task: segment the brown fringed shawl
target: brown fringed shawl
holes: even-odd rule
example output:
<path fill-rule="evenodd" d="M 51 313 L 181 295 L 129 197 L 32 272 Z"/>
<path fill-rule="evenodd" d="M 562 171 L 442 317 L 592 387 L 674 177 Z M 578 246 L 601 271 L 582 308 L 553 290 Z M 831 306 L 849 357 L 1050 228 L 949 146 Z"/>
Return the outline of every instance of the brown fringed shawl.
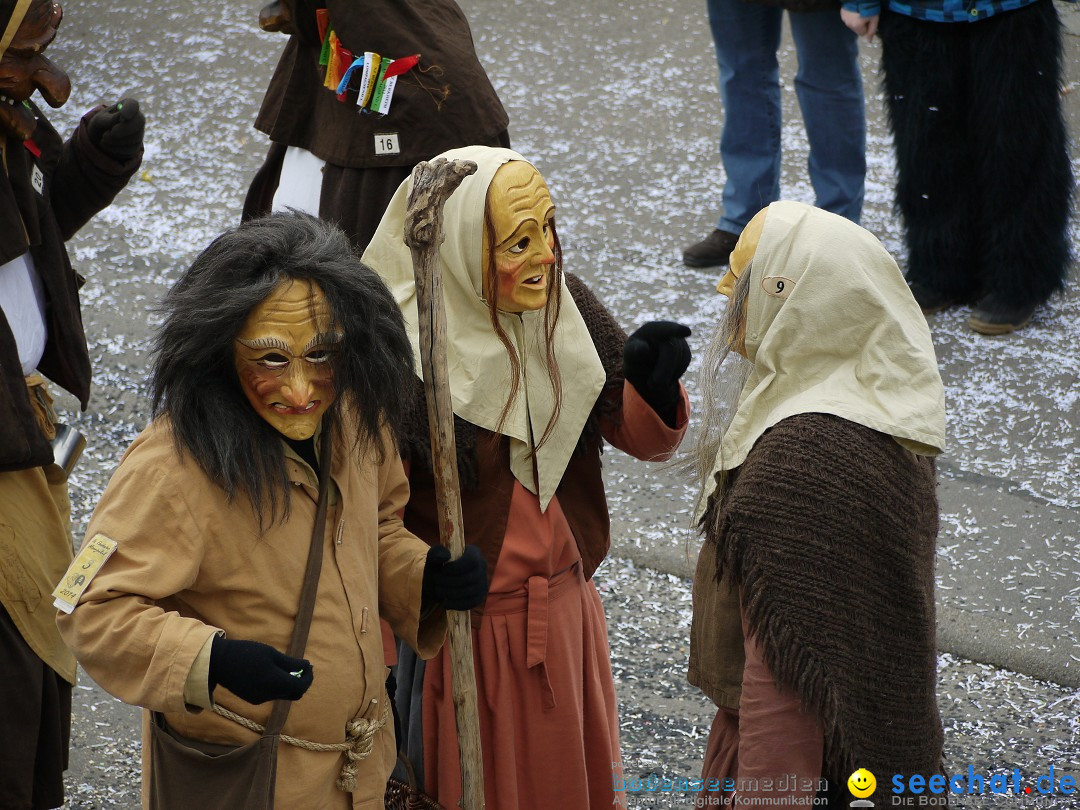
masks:
<path fill-rule="evenodd" d="M 888 773 L 932 775 L 941 771 L 943 734 L 935 697 L 936 674 L 934 564 L 938 516 L 933 463 L 908 451 L 888 436 L 831 415 L 807 413 L 784 419 L 760 438 L 703 520 L 707 541 L 717 546 L 717 579 L 725 575 L 742 593 L 742 608 L 778 684 L 798 692 L 807 707 L 822 718 L 825 731 L 823 775 L 840 786 L 857 767 L 867 768 L 878 776 L 877 799 L 887 801 Z"/>

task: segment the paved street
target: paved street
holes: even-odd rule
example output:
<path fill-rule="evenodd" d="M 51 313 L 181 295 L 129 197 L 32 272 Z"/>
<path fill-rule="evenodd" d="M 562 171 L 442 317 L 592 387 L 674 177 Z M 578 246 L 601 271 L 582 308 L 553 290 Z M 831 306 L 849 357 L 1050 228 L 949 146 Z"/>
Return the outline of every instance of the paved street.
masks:
<path fill-rule="evenodd" d="M 967 331 L 965 309 L 933 317 L 931 325 L 947 391 L 949 446 L 939 465 L 942 520 L 938 559 L 940 697 L 950 769 L 987 773 L 1019 770 L 1027 780 L 1054 768 L 1080 775 L 1080 277 L 1074 268 L 1071 286 L 1018 335 L 988 339 Z M 680 251 L 714 227 L 722 178 L 716 147 L 722 115 L 703 3 L 668 0 L 542 0 L 531 4 L 459 0 L 473 24 L 478 50 L 510 114 L 512 145 L 536 163 L 552 188 L 567 268 L 584 277 L 627 328 L 658 316 L 691 324 L 693 350 L 701 350 L 723 309 L 713 274 L 685 268 Z M 144 168 L 121 198 L 71 242 L 72 261 L 88 280 L 82 305 L 95 369 L 95 390 L 88 413 L 69 418 L 88 435 L 88 447 L 72 484 L 77 537 L 125 446 L 148 421 L 144 368 L 155 319 L 150 309 L 209 238 L 238 220 L 243 193 L 267 146 L 251 125 L 284 38 L 256 30 L 257 4 L 194 0 L 132 11 L 125 5 L 88 0 L 71 6 L 49 55 L 73 77 L 72 99 L 51 118 L 64 131 L 91 105 L 129 94 L 141 99 L 149 120 Z M 608 612 L 628 775 L 695 776 L 712 716 L 708 702 L 685 682 L 689 619 L 689 580 L 698 540 L 687 528 L 694 495 L 670 468 L 644 465 L 610 450 L 605 461 L 613 524 L 613 556 L 596 575 Z M 70 810 L 138 807 L 138 714 L 101 692 L 84 676 L 78 691 L 70 777 Z M 865 222 L 905 266 L 900 226 L 890 207 L 894 168 L 878 90 L 880 45 L 862 46 L 870 122 Z M 789 40 L 784 47 L 785 160 L 784 197 L 814 202 L 804 169 L 808 149 L 791 86 L 795 59 Z M 1074 138 L 1079 130 L 1080 12 L 1061 6 L 1068 27 L 1065 102 Z M 959 801 L 954 806 L 1078 807 L 1057 799 L 1007 796 Z M 652 794 L 632 797 L 632 807 L 681 807 L 676 797 Z M 686 385 L 696 402 L 695 362 Z"/>

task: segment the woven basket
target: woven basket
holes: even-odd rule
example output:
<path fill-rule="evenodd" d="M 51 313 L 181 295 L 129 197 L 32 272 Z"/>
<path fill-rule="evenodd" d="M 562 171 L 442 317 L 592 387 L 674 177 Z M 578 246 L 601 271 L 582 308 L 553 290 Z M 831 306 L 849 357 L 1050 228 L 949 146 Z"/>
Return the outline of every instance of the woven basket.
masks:
<path fill-rule="evenodd" d="M 385 810 L 445 810 L 439 803 L 419 790 L 414 770 L 409 760 L 400 751 L 398 757 L 403 764 L 407 775 L 408 782 L 403 782 L 392 777 L 387 782 L 384 798 Z"/>

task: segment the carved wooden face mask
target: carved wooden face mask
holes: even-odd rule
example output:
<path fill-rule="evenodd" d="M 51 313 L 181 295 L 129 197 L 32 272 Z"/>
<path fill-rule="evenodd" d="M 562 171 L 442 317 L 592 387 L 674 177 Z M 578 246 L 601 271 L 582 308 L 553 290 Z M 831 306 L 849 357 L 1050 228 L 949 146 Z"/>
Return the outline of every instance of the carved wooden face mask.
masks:
<path fill-rule="evenodd" d="M 342 338 L 331 330 L 332 314 L 321 288 L 311 282 L 292 280 L 283 282 L 258 306 L 250 313 L 237 337 L 234 350 L 234 361 L 241 387 L 250 404 L 262 418 L 287 438 L 301 440 L 313 437 L 323 415 L 335 399 L 333 380 L 333 360 Z"/>
<path fill-rule="evenodd" d="M 55 37 L 63 15 L 61 4 L 52 0 L 30 0 L 20 21 L 15 18 L 21 11 L 19 3 L 4 29 L 17 24 L 14 34 L 7 30 L 2 33 L 12 35 L 0 58 L 0 129 L 17 137 L 25 139 L 31 136 L 36 125 L 33 113 L 22 104 L 37 90 L 51 107 L 60 107 L 67 101 L 71 87 L 67 74 L 42 54 Z"/>
<path fill-rule="evenodd" d="M 516 160 L 504 164 L 498 169 L 488 189 L 487 204 L 492 235 L 484 228 L 482 263 L 485 274 L 485 296 L 489 299 L 494 295 L 499 310 L 514 313 L 542 309 L 547 302 L 549 277 L 555 263 L 553 222 L 554 206 L 544 180 L 534 167 L 524 161 Z M 494 277 L 489 277 L 493 243 Z"/>
<path fill-rule="evenodd" d="M 767 207 L 758 212 L 748 223 L 742 231 L 730 258 L 728 270 L 721 279 L 717 287 L 718 292 L 730 298 L 736 283 L 752 260 L 756 252 L 764 226 L 768 211 Z"/>
<path fill-rule="evenodd" d="M 751 263 L 758 247 L 768 211 L 767 207 L 757 213 L 744 228 L 730 257 L 729 268 L 718 284 L 716 291 L 731 299 L 737 282 L 747 270 Z M 739 354 L 746 357 L 745 336 L 746 327 L 744 310 L 738 333 L 731 348 Z"/>

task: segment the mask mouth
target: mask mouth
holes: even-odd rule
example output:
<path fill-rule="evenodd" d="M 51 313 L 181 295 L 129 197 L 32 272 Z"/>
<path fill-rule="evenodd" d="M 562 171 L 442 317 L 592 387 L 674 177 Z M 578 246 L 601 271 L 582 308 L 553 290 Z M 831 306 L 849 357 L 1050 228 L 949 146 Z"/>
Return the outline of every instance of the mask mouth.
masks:
<path fill-rule="evenodd" d="M 546 285 L 547 273 L 543 272 L 536 275 L 523 279 L 520 283 L 524 286 L 534 289 L 543 289 Z"/>
<path fill-rule="evenodd" d="M 321 404 L 321 400 L 312 400 L 306 406 L 300 407 L 290 406 L 280 403 L 272 403 L 271 407 L 274 412 L 281 415 L 304 415 L 312 412 Z"/>

